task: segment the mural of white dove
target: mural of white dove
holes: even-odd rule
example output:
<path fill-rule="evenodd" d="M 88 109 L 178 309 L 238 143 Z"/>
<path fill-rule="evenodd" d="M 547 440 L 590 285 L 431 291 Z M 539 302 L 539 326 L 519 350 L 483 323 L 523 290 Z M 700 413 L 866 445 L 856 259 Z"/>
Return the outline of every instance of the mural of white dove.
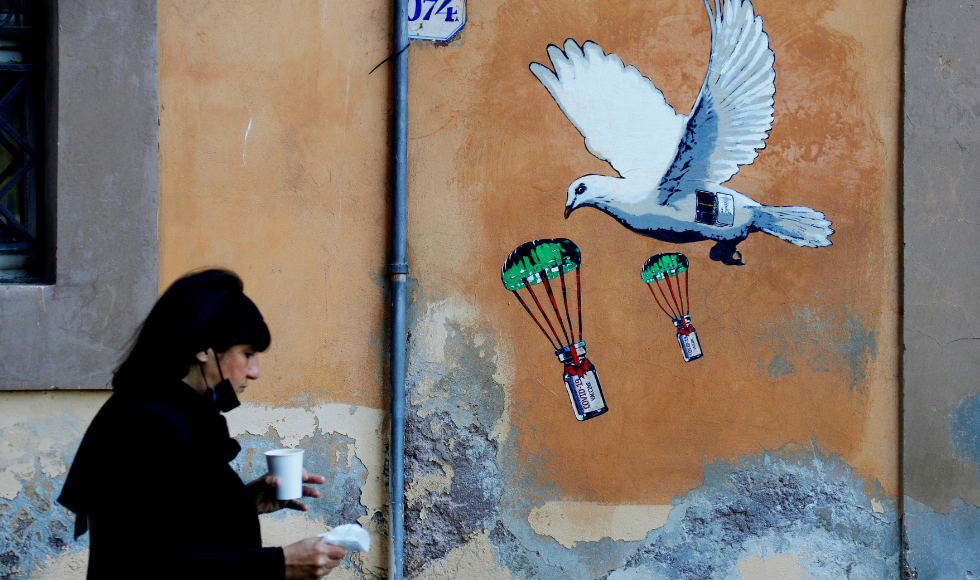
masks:
<path fill-rule="evenodd" d="M 583 136 L 588 152 L 611 165 L 620 176 L 585 175 L 568 186 L 565 217 L 579 207 L 593 207 L 607 213 L 633 232 L 671 243 L 717 240 L 709 257 L 730 265 L 743 264 L 736 246 L 752 232 L 762 231 L 798 246 L 818 247 L 832 245 L 828 237 L 834 233 L 824 214 L 807 207 L 768 207 L 724 185 L 742 166 L 753 162 L 772 128 L 775 85 L 774 57 L 760 17 L 756 16 L 750 0 L 723 0 L 723 6 L 714 0 L 714 9 L 704 0 L 710 21 L 711 49 L 706 78 L 689 116 L 678 115 L 666 101 L 661 91 L 633 66 L 625 66 L 618 56 L 605 53 L 595 42 L 587 41 L 581 46 L 569 38 L 562 49 L 550 44 L 547 51 L 555 72 L 540 63 L 530 63 L 530 70 L 550 93 L 562 111 Z"/>

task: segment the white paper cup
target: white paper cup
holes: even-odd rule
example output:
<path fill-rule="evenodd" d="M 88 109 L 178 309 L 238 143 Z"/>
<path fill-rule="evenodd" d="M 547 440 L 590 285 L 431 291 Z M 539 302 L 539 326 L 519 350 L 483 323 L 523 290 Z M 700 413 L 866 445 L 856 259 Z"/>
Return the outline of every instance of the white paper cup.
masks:
<path fill-rule="evenodd" d="M 280 484 L 276 491 L 276 500 L 298 499 L 302 497 L 303 449 L 277 449 L 265 452 L 270 473 L 280 479 Z"/>

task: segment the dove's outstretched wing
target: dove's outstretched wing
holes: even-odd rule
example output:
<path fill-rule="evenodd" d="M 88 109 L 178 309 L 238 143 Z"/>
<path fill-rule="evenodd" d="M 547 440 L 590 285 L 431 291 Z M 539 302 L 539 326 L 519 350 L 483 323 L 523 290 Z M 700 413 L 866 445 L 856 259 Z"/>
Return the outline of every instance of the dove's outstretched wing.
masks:
<path fill-rule="evenodd" d="M 660 185 L 659 203 L 666 205 L 673 194 L 682 189 L 679 183 L 687 181 L 722 183 L 730 179 L 738 170 L 738 165 L 751 164 L 764 144 L 773 121 L 773 97 L 775 90 L 774 53 L 769 47 L 769 37 L 763 30 L 761 17 L 756 17 L 750 0 L 723 0 L 723 9 L 716 0 L 714 14 L 706 0 L 705 5 L 711 21 L 711 52 L 707 74 L 688 121 L 685 133 L 672 164 Z"/>
<path fill-rule="evenodd" d="M 601 160 L 608 161 L 621 176 L 633 172 L 649 173 L 654 182 L 664 175 L 674 158 L 684 127 L 684 117 L 676 113 L 653 83 L 632 66 L 625 66 L 615 54 L 606 55 L 596 43 L 587 40 L 581 47 L 571 38 L 564 43 L 564 51 L 551 44 L 547 50 L 555 72 L 538 63 L 530 63 L 530 70 L 548 90 L 562 111 L 583 136 L 588 151 Z"/>

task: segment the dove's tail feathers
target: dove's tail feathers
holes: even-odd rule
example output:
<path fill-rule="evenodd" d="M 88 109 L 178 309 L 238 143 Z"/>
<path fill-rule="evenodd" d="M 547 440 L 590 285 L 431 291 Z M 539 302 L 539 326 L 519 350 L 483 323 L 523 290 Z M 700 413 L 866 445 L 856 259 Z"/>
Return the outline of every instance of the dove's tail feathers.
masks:
<path fill-rule="evenodd" d="M 782 207 L 761 205 L 754 208 L 755 215 L 752 224 L 760 230 L 797 246 L 814 247 L 821 247 L 833 245 L 829 238 L 835 231 L 830 228 L 831 222 L 825 219 L 825 214 L 807 207 L 795 206 L 786 206 Z"/>

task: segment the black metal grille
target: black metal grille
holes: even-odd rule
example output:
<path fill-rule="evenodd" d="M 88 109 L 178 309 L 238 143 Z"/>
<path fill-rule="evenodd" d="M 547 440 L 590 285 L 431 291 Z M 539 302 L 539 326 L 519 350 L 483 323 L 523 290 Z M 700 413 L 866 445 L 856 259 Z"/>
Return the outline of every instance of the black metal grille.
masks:
<path fill-rule="evenodd" d="M 0 262 L 0 270 L 6 262 L 8 268 L 28 270 L 35 268 L 41 248 L 38 240 L 43 224 L 38 182 L 38 168 L 41 162 L 37 147 L 43 117 L 39 100 L 43 83 L 43 27 L 36 17 L 38 13 L 34 2 L 27 0 L 0 0 L 0 260 L 5 256 L 22 256 L 21 261 Z"/>

